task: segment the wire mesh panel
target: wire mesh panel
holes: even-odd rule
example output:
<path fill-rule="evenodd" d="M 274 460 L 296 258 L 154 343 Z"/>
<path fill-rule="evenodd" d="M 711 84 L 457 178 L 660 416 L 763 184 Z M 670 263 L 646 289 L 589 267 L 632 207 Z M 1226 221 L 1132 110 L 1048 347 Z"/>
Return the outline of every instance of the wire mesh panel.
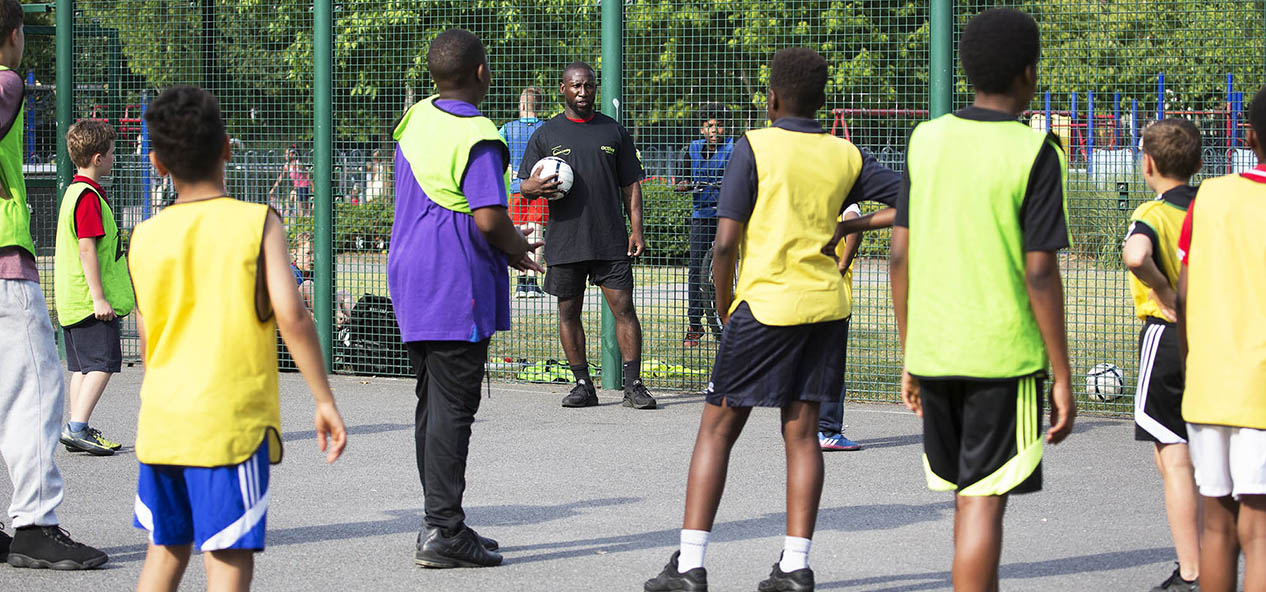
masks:
<path fill-rule="evenodd" d="M 439 32 L 459 26 L 477 34 L 487 49 L 494 81 L 480 110 L 500 127 L 512 122 L 550 119 L 563 110 L 558 85 L 563 68 L 573 61 L 585 61 L 597 68 L 599 19 L 596 1 L 415 1 L 351 0 L 337 4 L 335 30 L 335 197 L 336 302 L 339 307 L 335 362 L 340 371 L 403 375 L 410 372 L 393 317 L 383 309 L 387 295 L 386 262 L 394 210 L 394 143 L 390 136 L 395 123 L 409 106 L 436 92 L 425 63 L 429 43 Z M 541 381 L 572 380 L 558 340 L 557 302 L 535 291 L 517 290 L 517 285 L 541 284 L 535 274 L 519 277 L 512 269 L 512 332 L 497 334 L 490 347 L 488 371 L 493 378 Z M 586 295 L 584 322 L 589 334 L 589 360 L 599 361 L 600 295 L 592 288 Z M 542 204 L 512 208 L 516 224 L 535 226 L 534 240 L 543 236 Z M 507 125 L 503 131 L 516 159 L 521 157 L 529 126 Z M 529 86 L 540 90 L 523 103 L 520 99 Z"/>
<path fill-rule="evenodd" d="M 649 178 L 642 186 L 646 197 L 648 254 L 639 264 L 637 298 L 645 339 L 644 358 L 651 369 L 661 369 L 652 384 L 674 389 L 701 390 L 707 383 L 718 342 L 711 335 L 692 332 L 699 312 L 690 310 L 690 228 L 700 180 L 699 164 L 709 156 L 710 121 L 719 111 L 725 139 L 740 138 L 745 131 L 767 125 L 768 64 L 776 49 L 808 45 L 822 54 L 831 66 L 826 105 L 817 115 L 824 128 L 874 153 L 885 164 L 901 170 L 905 136 L 914 123 L 926 116 L 927 92 L 926 8 L 910 2 L 849 3 L 808 0 L 635 3 L 626 6 L 624 122 L 635 134 Z M 852 317 L 847 381 L 853 395 L 870 399 L 890 396 L 900 369 L 900 354 L 887 285 L 887 232 L 868 235 L 854 266 L 854 312 Z M 693 247 L 706 252 L 711 237 Z"/>
<path fill-rule="evenodd" d="M 1029 12 L 1038 22 L 1042 36 L 1042 57 L 1038 67 L 1038 93 L 1023 120 L 1038 129 L 1048 129 L 1059 136 L 1068 153 L 1068 215 L 1073 247 L 1061 256 L 1075 393 L 1083 393 L 1081 407 L 1093 411 L 1124 412 L 1132 410 L 1138 367 L 1138 338 L 1141 322 L 1136 318 L 1120 253 L 1131 213 L 1141 203 L 1156 198 L 1139 173 L 1139 140 L 1143 127 L 1160 117 L 1181 117 L 1195 122 L 1203 133 L 1204 165 L 1196 181 L 1255 165 L 1246 143 L 1244 106 L 1264 81 L 1260 66 L 1266 43 L 1261 2 L 1165 0 L 1111 0 L 1100 2 L 959 2 L 958 34 L 971 16 L 986 8 L 1005 4 Z M 971 101 L 969 86 L 959 67 L 956 91 L 958 107 Z M 1094 394 L 1096 383 L 1106 392 Z"/>
<path fill-rule="evenodd" d="M 29 10 L 23 19 L 26 42 L 23 58 L 17 72 L 26 79 L 24 105 L 23 172 L 27 187 L 28 206 L 32 209 L 31 232 L 37 250 L 36 257 L 47 302 L 53 303 L 52 285 L 53 261 L 56 227 L 56 208 L 57 204 L 55 166 L 56 158 L 55 71 L 53 16 L 48 12 Z"/>
<path fill-rule="evenodd" d="M 74 24 L 74 119 L 99 119 L 116 129 L 115 164 L 103 183 L 123 233 L 172 203 L 176 196 L 169 178 L 160 177 L 148 162 L 149 136 L 141 118 L 147 104 L 166 88 L 179 84 L 196 84 L 217 95 L 234 152 L 226 171 L 227 192 L 242 200 L 271 204 L 283 214 L 291 233 L 293 262 L 305 284 L 304 292 L 311 304 L 312 257 L 297 235 L 310 224 L 312 112 L 312 17 L 309 2 L 290 1 L 276 2 L 204 0 L 136 0 L 125 2 L 78 0 Z M 134 318 L 124 319 L 124 359 L 139 359 Z"/>

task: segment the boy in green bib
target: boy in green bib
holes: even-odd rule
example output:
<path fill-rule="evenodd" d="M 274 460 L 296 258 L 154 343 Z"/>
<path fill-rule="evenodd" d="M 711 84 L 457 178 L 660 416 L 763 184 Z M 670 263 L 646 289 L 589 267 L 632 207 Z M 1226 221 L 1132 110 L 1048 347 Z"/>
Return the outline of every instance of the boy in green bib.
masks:
<path fill-rule="evenodd" d="M 1056 253 L 1069 245 L 1064 194 L 1066 167 L 1059 140 L 1017 121 L 1034 96 L 1040 47 L 1038 26 L 1029 15 L 1010 9 L 990 9 L 974 17 L 964 30 L 959 51 L 963 68 L 976 93 L 971 106 L 917 125 L 908 142 L 905 191 L 899 195 L 890 258 L 894 307 L 905 355 L 902 395 L 907 406 L 923 418 L 925 468 L 929 489 L 955 492 L 953 583 L 955 591 L 997 591 L 1003 519 L 1008 494 L 1040 490 L 1042 392 L 1048 361 L 1052 372 L 1051 425 L 1044 440 L 1057 444 L 1071 432 L 1075 410 L 1070 384 L 1061 281 Z"/>
<path fill-rule="evenodd" d="M 122 445 L 107 439 L 89 424 L 89 420 L 112 375 L 121 371 L 120 319 L 130 313 L 135 303 L 123 245 L 112 206 L 99 182 L 111 172 L 114 161 L 116 132 L 109 124 L 101 121 L 85 120 L 73 124 L 67 132 L 67 150 L 78 170 L 61 201 L 56 237 L 54 270 L 55 304 L 65 340 L 67 369 L 71 372 L 69 391 L 70 420 L 62 429 L 60 440 L 69 451 L 81 451 L 100 456 L 113 455 Z"/>

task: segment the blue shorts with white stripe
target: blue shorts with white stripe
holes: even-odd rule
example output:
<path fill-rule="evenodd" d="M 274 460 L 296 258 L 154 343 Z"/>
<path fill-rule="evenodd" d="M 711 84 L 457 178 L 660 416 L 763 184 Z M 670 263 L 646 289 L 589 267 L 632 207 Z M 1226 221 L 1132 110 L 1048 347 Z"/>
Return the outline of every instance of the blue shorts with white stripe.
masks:
<path fill-rule="evenodd" d="M 266 516 L 268 504 L 269 465 L 268 446 L 266 438 L 257 451 L 245 461 L 237 465 L 217 467 L 197 467 L 140 464 L 134 512 L 134 526 L 150 531 L 150 541 L 158 545 L 194 545 L 202 551 L 234 549 L 264 550 Z"/>

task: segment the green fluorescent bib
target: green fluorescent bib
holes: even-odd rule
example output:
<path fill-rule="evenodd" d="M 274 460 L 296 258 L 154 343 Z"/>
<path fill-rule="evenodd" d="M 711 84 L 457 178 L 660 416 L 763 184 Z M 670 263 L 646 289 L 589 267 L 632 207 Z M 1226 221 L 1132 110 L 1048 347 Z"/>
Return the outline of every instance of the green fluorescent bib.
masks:
<path fill-rule="evenodd" d="M 79 254 L 79 244 L 75 224 L 75 211 L 78 199 L 84 190 L 92 191 L 100 201 L 105 235 L 96 240 L 96 251 L 103 290 L 106 298 L 117 315 L 121 317 L 130 313 L 136 304 L 133 289 L 113 212 L 108 202 L 87 183 L 79 182 L 70 185 L 61 201 L 56 238 L 54 266 L 54 299 L 60 325 L 69 326 L 94 315 L 94 307 Z"/>
<path fill-rule="evenodd" d="M 1029 300 L 1025 278 L 1025 258 L 1020 212 L 1036 158 L 1048 137 L 1017 122 L 980 122 L 947 115 L 918 125 L 910 139 L 907 159 L 910 182 L 909 205 L 909 284 L 906 365 L 911 374 L 925 377 L 1014 378 L 1046 369 L 1046 351 Z"/>
<path fill-rule="evenodd" d="M 449 210 L 469 214 L 471 210 L 466 197 L 461 190 L 461 182 L 468 163 L 471 149 L 480 142 L 497 141 L 508 156 L 508 150 L 495 124 L 485 117 L 462 117 L 445 112 L 433 105 L 438 96 L 432 96 L 413 105 L 406 113 L 392 134 L 410 165 L 414 177 L 431 201 Z M 507 168 L 504 186 L 510 186 L 510 174 Z"/>
<path fill-rule="evenodd" d="M 0 191 L 5 192 L 0 198 L 0 247 L 18 246 L 35 255 L 35 248 L 30 232 L 30 214 L 27 204 L 26 189 L 22 171 L 23 155 L 22 136 L 24 128 L 24 99 L 16 118 L 6 134 L 0 140 Z M 10 70 L 6 67 L 0 66 L 0 70 Z"/>

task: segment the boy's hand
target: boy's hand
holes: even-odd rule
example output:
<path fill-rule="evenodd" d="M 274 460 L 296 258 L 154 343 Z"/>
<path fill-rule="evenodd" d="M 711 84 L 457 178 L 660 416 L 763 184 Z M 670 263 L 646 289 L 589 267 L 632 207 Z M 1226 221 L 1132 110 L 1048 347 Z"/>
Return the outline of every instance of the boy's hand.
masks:
<path fill-rule="evenodd" d="M 332 463 L 340 457 L 347 444 L 347 434 L 342 418 L 334 403 L 330 401 L 317 404 L 314 419 L 314 424 L 320 450 L 326 453 L 327 463 Z"/>
<path fill-rule="evenodd" d="M 1160 305 L 1162 315 L 1170 322 L 1177 322 L 1177 292 L 1165 285 L 1161 292 L 1154 289 L 1149 290 L 1149 296 Z"/>
<path fill-rule="evenodd" d="M 901 398 L 906 407 L 921 418 L 923 413 L 920 386 L 918 380 L 907 371 L 903 370 L 901 385 Z"/>
<path fill-rule="evenodd" d="M 547 177 L 540 177 L 530 176 L 520 182 L 520 191 L 524 196 L 534 198 L 557 193 L 561 184 L 557 179 L 557 174 L 552 174 Z"/>
<path fill-rule="evenodd" d="M 545 244 L 541 242 L 528 243 L 528 250 L 517 256 L 508 259 L 508 265 L 512 268 L 521 271 L 534 271 L 540 273 L 544 273 L 545 269 L 537 262 L 532 259 L 529 255 L 536 250 Z"/>
<path fill-rule="evenodd" d="M 1056 379 L 1053 383 L 1050 398 L 1050 407 L 1051 426 L 1047 433 L 1047 442 L 1051 444 L 1057 444 L 1064 440 L 1071 432 L 1076 414 L 1075 404 L 1068 380 Z"/>
<path fill-rule="evenodd" d="M 108 322 L 116 318 L 116 314 L 111 305 L 103 297 L 102 299 L 93 299 L 94 313 L 94 317 L 99 320 Z"/>

